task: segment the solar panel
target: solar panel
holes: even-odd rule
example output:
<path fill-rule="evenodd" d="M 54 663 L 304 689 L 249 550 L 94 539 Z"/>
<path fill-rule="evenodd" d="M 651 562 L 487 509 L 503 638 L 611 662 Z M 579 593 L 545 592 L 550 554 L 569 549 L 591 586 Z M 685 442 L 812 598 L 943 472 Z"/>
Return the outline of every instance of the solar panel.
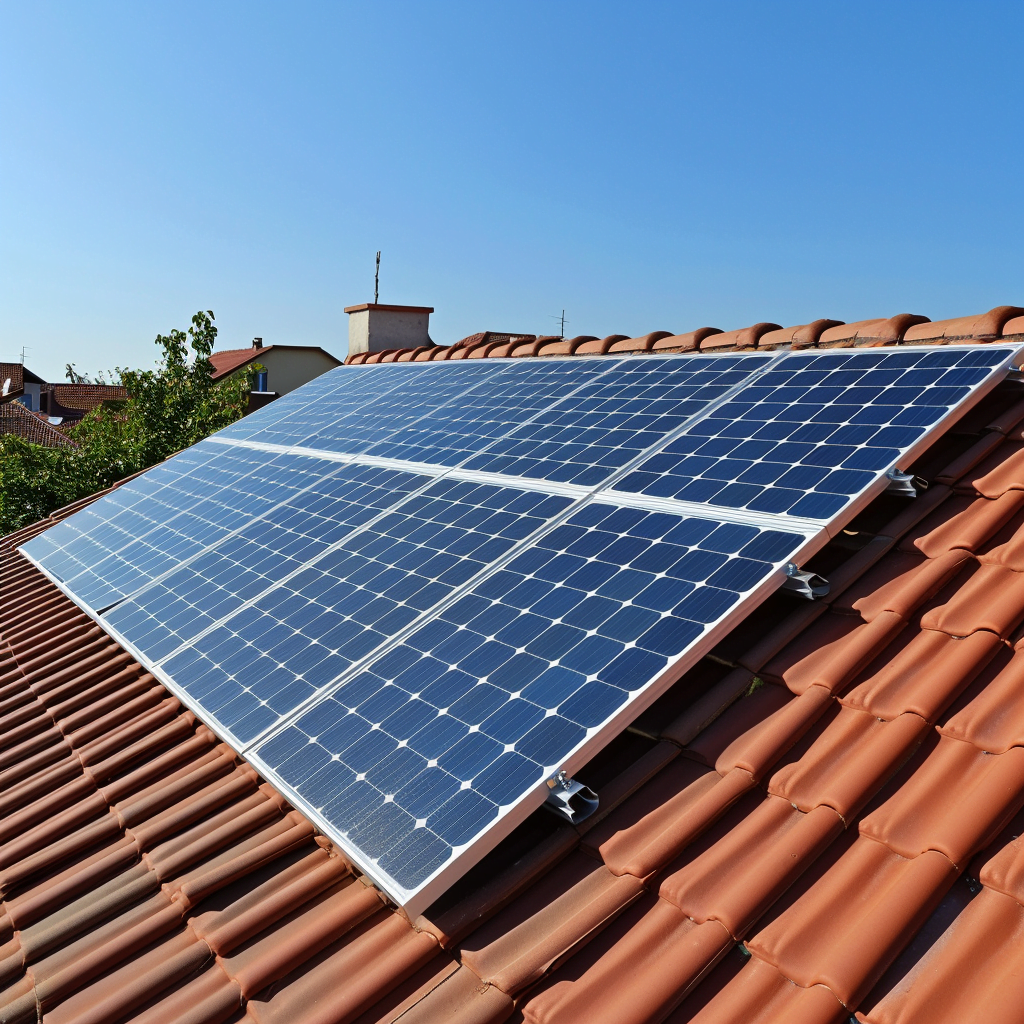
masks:
<path fill-rule="evenodd" d="M 589 487 L 602 483 L 612 472 L 698 414 L 769 363 L 770 355 L 743 355 L 581 360 L 469 360 L 440 364 L 388 364 L 358 369 L 341 368 L 325 376 L 339 376 L 344 384 L 324 397 L 315 430 L 310 430 L 310 410 L 306 406 L 263 428 L 222 432 L 222 439 L 292 447 L 298 449 L 403 461 L 564 482 Z M 374 369 L 364 380 L 359 374 Z"/>
<path fill-rule="evenodd" d="M 406 907 L 423 908 L 496 820 L 520 813 L 554 772 L 610 736 L 643 705 L 654 681 L 701 637 L 720 635 L 751 596 L 765 587 L 807 541 L 798 534 L 590 502 L 502 567 L 498 567 L 408 636 L 344 679 L 314 704 L 247 753 L 250 759 L 298 803 L 315 816 L 356 861 Z"/>
<path fill-rule="evenodd" d="M 189 698 L 215 716 L 224 735 L 243 746 L 443 599 L 569 505 L 566 497 L 441 478 L 390 509 L 284 575 L 251 585 L 244 573 L 231 576 L 220 594 L 200 577 L 185 587 L 173 575 L 107 614 L 108 624 Z M 350 467 L 350 473 L 391 473 L 391 493 L 402 497 L 420 479 L 367 467 Z M 353 503 L 346 494 L 322 509 L 328 515 L 350 513 Z M 267 560 L 277 571 L 288 564 L 278 556 Z"/>
<path fill-rule="evenodd" d="M 896 349 L 791 354 L 782 358 L 750 386 L 695 423 L 616 485 L 621 491 L 742 510 L 830 521 L 924 440 L 981 385 L 992 380 L 992 369 L 1005 364 L 1013 351 L 1001 346 L 964 348 Z"/>
<path fill-rule="evenodd" d="M 204 442 L 121 487 L 36 539 L 31 550 L 57 579 L 92 608 L 107 608 L 184 562 L 202 553 L 269 511 L 322 481 L 325 474 L 335 472 L 338 467 L 326 467 L 321 459 L 290 455 L 267 457 L 266 453 Z"/>
<path fill-rule="evenodd" d="M 156 663 L 205 631 L 336 546 L 353 532 L 427 482 L 429 478 L 373 466 L 332 466 L 317 462 L 320 473 L 313 484 L 193 559 L 173 569 L 144 590 L 110 610 L 106 619 L 145 658 Z M 285 461 L 295 456 L 283 456 L 274 461 Z"/>
<path fill-rule="evenodd" d="M 208 724 L 249 758 L 409 912 L 422 908 L 542 800 L 552 773 L 579 767 L 783 579 L 783 567 L 815 550 L 935 434 L 1002 377 L 1017 348 L 976 347 L 610 359 L 486 360 L 339 368 L 122 487 L 22 549 Z"/>

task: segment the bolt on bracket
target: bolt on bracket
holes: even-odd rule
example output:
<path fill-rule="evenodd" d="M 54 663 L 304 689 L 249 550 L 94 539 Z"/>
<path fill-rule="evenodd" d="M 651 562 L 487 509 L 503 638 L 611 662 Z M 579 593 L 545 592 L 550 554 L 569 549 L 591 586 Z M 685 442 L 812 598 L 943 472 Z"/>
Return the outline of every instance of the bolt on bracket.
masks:
<path fill-rule="evenodd" d="M 799 569 L 794 563 L 787 563 L 784 569 L 786 576 L 782 589 L 788 593 L 811 601 L 821 599 L 829 595 L 830 589 L 829 581 L 815 573 Z"/>
<path fill-rule="evenodd" d="M 588 787 L 571 778 L 562 770 L 546 781 L 549 791 L 545 803 L 547 809 L 564 818 L 573 824 L 577 824 L 590 816 L 597 810 L 599 802 L 598 795 Z"/>
<path fill-rule="evenodd" d="M 886 475 L 889 482 L 886 488 L 886 493 L 901 496 L 913 498 L 928 488 L 928 482 L 922 478 L 902 471 L 896 468 L 891 468 Z"/>

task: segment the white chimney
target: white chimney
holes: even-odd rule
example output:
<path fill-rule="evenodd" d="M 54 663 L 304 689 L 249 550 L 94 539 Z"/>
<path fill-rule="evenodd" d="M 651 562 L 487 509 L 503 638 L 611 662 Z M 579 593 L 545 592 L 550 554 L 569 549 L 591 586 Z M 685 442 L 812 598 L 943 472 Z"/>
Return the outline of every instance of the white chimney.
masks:
<path fill-rule="evenodd" d="M 389 349 L 412 348 L 433 345 L 429 335 L 429 314 L 433 312 L 433 307 L 423 307 L 367 303 L 345 308 L 345 312 L 349 315 L 349 355 L 367 352 L 381 352 Z"/>

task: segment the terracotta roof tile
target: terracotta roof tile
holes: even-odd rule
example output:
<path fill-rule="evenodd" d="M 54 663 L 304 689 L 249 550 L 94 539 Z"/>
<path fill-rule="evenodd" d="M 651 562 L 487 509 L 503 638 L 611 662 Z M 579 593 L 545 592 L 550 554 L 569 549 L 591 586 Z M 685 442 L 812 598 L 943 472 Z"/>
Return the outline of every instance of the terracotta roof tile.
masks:
<path fill-rule="evenodd" d="M 941 942 L 936 942 L 908 973 L 902 976 L 865 1015 L 858 1014 L 856 1018 L 869 1024 L 900 1024 L 942 1020 L 999 1024 L 1009 1024 L 1017 1018 L 1024 993 L 1024 983 L 1019 967 L 1020 940 L 1024 932 L 1024 910 L 1019 901 L 985 887 L 974 900 L 966 904 L 943 934 Z"/>
<path fill-rule="evenodd" d="M 781 330 L 780 325 L 764 322 L 743 329 L 709 335 L 700 342 L 699 346 L 702 351 L 710 351 L 727 348 L 743 349 L 754 348 L 758 346 L 758 342 L 761 337 L 775 331 Z"/>
<path fill-rule="evenodd" d="M 817 319 L 809 324 L 794 327 L 771 330 L 761 336 L 758 340 L 758 349 L 771 349 L 789 344 L 794 349 L 813 347 L 817 345 L 823 333 L 829 329 L 843 326 L 843 321 L 827 319 Z"/>
<path fill-rule="evenodd" d="M 804 988 L 797 985 L 767 962 L 754 958 L 746 960 L 738 953 L 723 960 L 720 967 L 716 968 L 677 1012 L 666 1018 L 666 1024 L 787 1024 L 844 1024 L 849 1018 L 849 1012 L 829 989 L 822 984 Z"/>
<path fill-rule="evenodd" d="M 1024 314 L 1024 309 L 1013 306 L 999 306 L 984 314 L 935 322 L 923 322 L 910 327 L 904 332 L 903 340 L 908 343 L 938 340 L 952 341 L 966 339 L 992 340 L 1002 336 L 1005 325 L 1015 318 Z"/>
<path fill-rule="evenodd" d="M 531 1022 L 840 1024 L 854 1014 L 870 1024 L 929 1024 L 938 1019 L 1010 1022 L 1019 1016 L 1019 947 L 1024 928 L 1024 713 L 1021 622 L 1024 617 L 1024 481 L 1019 474 L 1021 384 L 1005 384 L 921 463 L 935 484 L 915 500 L 879 498 L 812 561 L 835 585 L 828 601 L 802 604 L 774 596 L 579 774 L 603 799 L 598 816 L 576 828 L 538 811 L 413 925 L 396 912 L 313 827 L 12 550 L 45 522 L 0 542 L 0 1017 L 12 1021 L 283 1022 L 498 1024 L 511 1016 Z M 648 338 L 608 341 L 626 351 L 695 348 L 701 339 Z M 480 338 L 454 351 L 501 350 L 513 342 Z M 562 340 L 514 342 L 541 357 Z M 862 344 L 880 336 L 878 327 L 845 336 Z"/>
<path fill-rule="evenodd" d="M 888 319 L 876 319 L 835 326 L 827 329 L 819 336 L 818 346 L 826 347 L 876 346 L 902 342 L 906 333 L 912 326 L 928 322 L 928 317 L 912 314 L 899 314 Z"/>
<path fill-rule="evenodd" d="M 4 397 L 11 397 L 22 393 L 24 385 L 24 366 L 20 363 L 0 362 L 0 390 L 8 381 L 10 382 Z"/>
<path fill-rule="evenodd" d="M 77 383 L 75 384 L 53 384 L 48 387 L 57 404 L 67 410 L 87 411 L 99 407 L 104 401 L 119 401 L 128 398 L 128 392 L 123 386 L 115 385 Z M 54 411 L 55 416 L 60 411 Z"/>
<path fill-rule="evenodd" d="M 58 430 L 45 419 L 32 413 L 18 401 L 0 402 L 0 436 L 13 435 L 35 444 L 51 447 L 63 447 L 76 444 L 73 440 Z"/>

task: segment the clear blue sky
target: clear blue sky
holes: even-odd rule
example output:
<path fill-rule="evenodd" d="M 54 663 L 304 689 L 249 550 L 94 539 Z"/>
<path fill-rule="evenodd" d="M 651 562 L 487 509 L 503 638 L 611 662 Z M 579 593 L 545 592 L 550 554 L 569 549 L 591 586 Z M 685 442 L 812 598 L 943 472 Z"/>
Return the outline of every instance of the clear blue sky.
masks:
<path fill-rule="evenodd" d="M 765 319 L 788 325 L 826 316 L 848 321 L 909 311 L 939 319 L 1024 301 L 1024 80 L 1017 57 L 1024 24 L 1022 3 L 750 3 L 468 2 L 5 4 L 0 17 L 0 359 L 28 347 L 27 364 L 55 379 L 69 360 L 86 370 L 152 363 L 155 334 L 186 323 L 199 307 L 216 311 L 222 348 L 264 341 L 319 344 L 344 355 L 347 334 L 343 306 L 372 299 L 373 252 L 383 249 L 381 302 L 435 305 L 431 335 L 444 344 L 481 329 L 547 333 L 564 306 L 570 334 L 631 334 L 714 325 L 728 330 Z"/>

